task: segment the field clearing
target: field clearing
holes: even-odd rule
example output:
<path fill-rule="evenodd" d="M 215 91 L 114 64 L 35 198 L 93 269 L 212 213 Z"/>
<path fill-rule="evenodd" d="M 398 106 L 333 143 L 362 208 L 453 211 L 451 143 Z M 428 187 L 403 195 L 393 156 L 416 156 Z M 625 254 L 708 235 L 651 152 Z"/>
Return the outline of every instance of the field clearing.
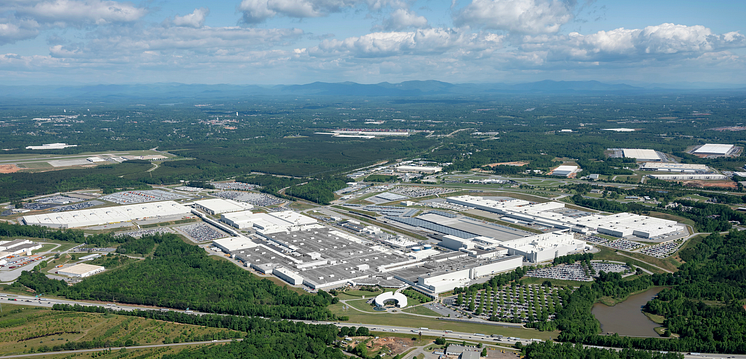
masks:
<path fill-rule="evenodd" d="M 0 319 L 0 354 L 5 355 L 29 353 L 31 351 L 38 351 L 43 347 L 50 348 L 72 342 L 99 342 L 114 346 L 125 346 L 197 341 L 239 337 L 244 333 L 220 328 L 211 328 L 132 317 L 109 314 L 54 311 L 50 309 L 10 304 L 5 304 Z"/>
<path fill-rule="evenodd" d="M 495 334 L 525 338 L 552 339 L 557 338 L 559 331 L 547 332 L 541 332 L 533 329 L 511 328 L 494 325 L 461 322 L 442 320 L 400 314 L 384 313 L 385 314 L 363 313 L 352 310 L 342 311 L 340 306 L 335 305 L 328 308 L 337 316 L 349 316 L 349 323 L 365 323 L 368 328 L 377 325 L 386 325 L 410 327 L 424 327 L 439 330 L 450 330 L 470 333 Z"/>
<path fill-rule="evenodd" d="M 661 274 L 665 272 L 648 264 L 639 260 L 623 256 L 617 254 L 611 249 L 606 247 L 600 246 L 596 246 L 600 251 L 594 254 L 594 259 L 602 260 L 619 261 L 624 263 L 628 262 L 634 265 L 648 270 L 654 273 L 658 273 Z M 654 258 L 646 256 L 644 257 L 650 258 Z"/>
<path fill-rule="evenodd" d="M 403 310 L 404 312 L 416 314 L 430 316 L 435 317 L 439 317 L 443 316 L 434 311 L 424 307 L 425 306 L 419 305 L 418 306 L 410 307 Z"/>

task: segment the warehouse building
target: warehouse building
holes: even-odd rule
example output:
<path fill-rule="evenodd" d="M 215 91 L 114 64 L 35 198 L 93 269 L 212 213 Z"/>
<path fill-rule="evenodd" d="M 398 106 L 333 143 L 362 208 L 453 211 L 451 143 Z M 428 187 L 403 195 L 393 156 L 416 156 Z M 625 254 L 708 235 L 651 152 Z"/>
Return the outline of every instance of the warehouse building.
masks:
<path fill-rule="evenodd" d="M 647 175 L 649 177 L 661 180 L 727 180 L 728 178 L 727 176 L 719 174 L 671 174 L 659 175 Z"/>
<path fill-rule="evenodd" d="M 420 166 L 402 165 L 397 167 L 396 166 L 396 171 L 400 173 L 418 173 L 431 174 L 443 171 L 442 170 L 442 167 L 434 166 Z"/>
<path fill-rule="evenodd" d="M 509 221 L 513 220 L 526 224 L 540 225 L 561 230 L 571 229 L 573 231 L 586 234 L 597 232 L 620 237 L 635 236 L 650 239 L 654 239 L 686 232 L 685 226 L 673 221 L 658 218 L 626 213 L 614 214 L 609 216 L 567 209 L 564 203 L 554 201 L 543 203 L 534 203 L 514 201 L 496 201 L 488 198 L 469 196 L 448 197 L 447 202 L 474 208 L 501 215 L 503 220 Z M 699 176 L 697 175 L 675 175 L 679 176 Z"/>
<path fill-rule="evenodd" d="M 17 239 L 12 241 L 0 241 L 0 258 L 7 258 L 5 257 L 20 255 L 20 254 L 31 255 L 32 251 L 38 249 L 43 248 L 41 244 L 25 239 Z"/>
<path fill-rule="evenodd" d="M 646 171 L 669 172 L 694 173 L 707 173 L 711 172 L 710 168 L 706 165 L 700 164 L 691 164 L 673 163 L 651 162 L 645 162 L 640 165 L 640 169 Z"/>
<path fill-rule="evenodd" d="M 105 267 L 87 264 L 77 264 L 72 266 L 64 268 L 58 270 L 57 273 L 58 274 L 71 277 L 76 277 L 83 278 L 105 271 Z"/>
<path fill-rule="evenodd" d="M 567 165 L 564 165 L 557 167 L 551 174 L 555 176 L 569 177 L 573 174 L 579 171 L 579 167 L 577 166 Z"/>
<path fill-rule="evenodd" d="M 728 156 L 733 154 L 737 151 L 737 147 L 731 144 L 706 144 L 696 149 L 691 153 L 702 156 L 711 157 L 721 157 Z"/>
<path fill-rule="evenodd" d="M 226 253 L 231 253 L 239 250 L 251 248 L 255 247 L 257 244 L 250 239 L 246 237 L 240 236 L 231 237 L 214 240 L 212 243 L 213 245 L 221 250 Z"/>
<path fill-rule="evenodd" d="M 221 221 L 235 228 L 242 229 L 254 229 L 258 232 L 266 234 L 287 231 L 291 231 L 300 229 L 306 226 L 314 225 L 318 222 L 311 217 L 305 216 L 293 211 L 287 211 L 267 213 L 253 213 L 250 211 L 242 211 L 240 212 L 226 213 L 221 216 Z"/>
<path fill-rule="evenodd" d="M 552 233 L 546 233 L 502 243 L 503 246 L 507 248 L 510 255 L 516 255 L 524 257 L 528 261 L 535 263 L 550 261 L 561 256 L 583 251 L 586 247 L 586 243 L 580 240 L 576 240 L 571 233 L 563 232 L 554 232 Z"/>
<path fill-rule="evenodd" d="M 643 162 L 654 161 L 663 161 L 663 159 L 659 153 L 654 150 L 650 149 L 622 149 L 623 155 L 626 158 L 633 158 L 637 160 Z"/>
<path fill-rule="evenodd" d="M 28 225 L 37 225 L 55 228 L 76 228 L 134 221 L 135 220 L 164 221 L 183 218 L 191 215 L 190 208 L 172 201 L 163 201 L 111 207 L 63 212 L 59 212 L 27 216 L 21 217 L 21 223 Z"/>
<path fill-rule="evenodd" d="M 223 199 L 205 199 L 207 200 L 194 201 L 193 207 L 208 214 L 212 215 L 249 210 L 253 208 L 252 204 Z"/>

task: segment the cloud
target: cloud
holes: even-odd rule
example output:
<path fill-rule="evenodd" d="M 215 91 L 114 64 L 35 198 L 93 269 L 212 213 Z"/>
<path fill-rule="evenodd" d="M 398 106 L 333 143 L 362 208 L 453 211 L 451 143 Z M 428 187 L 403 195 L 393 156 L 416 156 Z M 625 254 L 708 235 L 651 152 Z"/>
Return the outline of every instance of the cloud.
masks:
<path fill-rule="evenodd" d="M 423 16 L 419 16 L 415 13 L 406 9 L 396 9 L 384 23 L 384 29 L 388 31 L 400 31 L 409 28 L 423 28 L 428 27 L 428 20 Z"/>
<path fill-rule="evenodd" d="M 737 32 L 731 32 L 724 34 L 713 34 L 710 29 L 700 25 L 690 26 L 666 23 L 659 25 L 646 27 L 642 29 L 630 29 L 620 28 L 608 31 L 600 31 L 594 34 L 584 35 L 577 33 L 571 33 L 565 36 L 525 36 L 520 47 L 523 51 L 544 51 L 548 61 L 603 61 L 607 62 L 622 61 L 633 61 L 652 58 L 687 57 L 697 57 L 704 53 L 732 48 L 746 47 L 746 37 Z"/>
<path fill-rule="evenodd" d="M 135 59 L 146 53 L 150 59 L 157 55 L 164 58 L 179 57 L 186 57 L 185 61 L 194 56 L 212 56 L 217 61 L 224 57 L 259 49 L 268 49 L 289 44 L 303 36 L 304 32 L 299 29 L 263 29 L 236 27 L 202 27 L 198 28 L 186 27 L 154 26 L 145 28 L 113 29 L 101 29 L 86 44 L 57 44 L 49 48 L 50 54 L 56 58 L 105 59 Z"/>
<path fill-rule="evenodd" d="M 0 45 L 14 43 L 18 41 L 35 38 L 39 33 L 39 24 L 32 20 L 22 20 L 20 21 L 9 22 L 4 23 L 0 22 Z"/>
<path fill-rule="evenodd" d="M 16 17 L 33 19 L 41 23 L 46 23 L 61 27 L 66 26 L 81 27 L 93 24 L 100 25 L 114 23 L 134 22 L 147 14 L 147 9 L 135 6 L 129 3 L 122 3 L 113 1 L 91 0 L 67 0 L 35 1 L 31 0 L 3 6 L 4 10 L 15 11 Z"/>
<path fill-rule="evenodd" d="M 318 46 L 308 50 L 309 54 L 314 57 L 347 56 L 364 58 L 385 57 L 407 55 L 441 54 L 455 49 L 462 52 L 477 51 L 501 46 L 502 36 L 486 33 L 465 33 L 450 29 L 436 28 L 438 29 L 423 29 L 411 32 L 381 32 L 373 33 L 359 37 L 352 37 L 342 40 L 331 39 L 322 41 Z"/>
<path fill-rule="evenodd" d="M 530 34 L 553 33 L 558 32 L 561 26 L 574 18 L 572 12 L 575 1 L 565 2 L 554 0 L 473 0 L 470 4 L 455 13 L 453 20 L 455 25 L 500 30 Z"/>
<path fill-rule="evenodd" d="M 208 8 L 199 8 L 195 9 L 193 13 L 183 16 L 175 16 L 173 22 L 174 26 L 184 26 L 198 28 L 203 26 L 206 18 L 210 11 Z"/>
<path fill-rule="evenodd" d="M 244 0 L 238 5 L 237 10 L 243 13 L 242 21 L 247 24 L 256 24 L 277 16 L 283 16 L 295 18 L 309 18 L 326 16 L 331 13 L 336 13 L 363 5 L 372 11 L 377 11 L 387 6 L 399 8 L 405 6 L 404 0 Z"/>

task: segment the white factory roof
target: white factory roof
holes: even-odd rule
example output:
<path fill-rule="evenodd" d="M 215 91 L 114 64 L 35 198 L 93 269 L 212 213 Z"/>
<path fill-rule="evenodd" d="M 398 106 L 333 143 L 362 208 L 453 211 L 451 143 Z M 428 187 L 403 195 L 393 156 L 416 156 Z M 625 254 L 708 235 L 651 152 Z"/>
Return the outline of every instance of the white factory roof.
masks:
<path fill-rule="evenodd" d="M 205 200 L 195 201 L 194 204 L 202 207 L 207 209 L 216 214 L 231 212 L 243 211 L 248 210 L 253 208 L 253 205 L 247 203 L 243 203 L 230 200 L 222 199 L 207 199 Z"/>
<path fill-rule="evenodd" d="M 237 250 L 251 248 L 252 248 L 258 245 L 249 239 L 250 238 L 240 236 L 242 237 L 232 237 L 214 240 L 212 244 L 216 246 L 227 252 L 232 252 Z"/>
<path fill-rule="evenodd" d="M 655 150 L 649 149 L 623 149 L 624 157 L 629 158 L 634 158 L 638 160 L 652 160 L 657 161 L 662 160 L 658 154 Z"/>
<path fill-rule="evenodd" d="M 685 170 L 704 171 L 708 171 L 709 169 L 707 165 L 701 164 L 694 164 L 672 163 L 666 163 L 644 162 L 640 167 L 640 169 L 647 170 Z"/>
<path fill-rule="evenodd" d="M 442 169 L 442 167 L 432 166 L 416 166 L 402 165 L 395 168 L 399 171 L 418 172 L 440 172 Z"/>
<path fill-rule="evenodd" d="M 567 176 L 573 173 L 578 170 L 579 166 L 566 165 L 562 165 L 558 167 L 551 173 L 554 175 Z"/>
<path fill-rule="evenodd" d="M 709 154 L 726 155 L 730 151 L 731 151 L 734 145 L 728 144 L 705 144 L 692 153 L 699 154 Z"/>
<path fill-rule="evenodd" d="M 87 276 L 85 275 L 91 272 L 100 271 L 104 269 L 104 267 L 95 265 L 85 264 L 79 264 L 69 267 L 58 270 L 59 274 L 68 275 Z"/>
<path fill-rule="evenodd" d="M 172 201 L 163 201 L 102 208 L 53 213 L 25 216 L 21 219 L 28 225 L 43 225 L 67 228 L 73 228 L 107 224 L 112 223 L 125 222 L 138 219 L 143 219 L 187 215 L 192 211 L 187 207 Z"/>

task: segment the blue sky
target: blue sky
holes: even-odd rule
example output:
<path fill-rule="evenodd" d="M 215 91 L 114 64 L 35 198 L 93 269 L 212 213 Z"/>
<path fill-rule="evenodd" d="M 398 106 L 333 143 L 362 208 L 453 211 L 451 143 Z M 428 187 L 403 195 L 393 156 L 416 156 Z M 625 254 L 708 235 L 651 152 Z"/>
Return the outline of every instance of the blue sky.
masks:
<path fill-rule="evenodd" d="M 152 0 L 136 2 L 105 0 L 0 0 L 0 76 L 5 84 L 90 84 L 176 82 L 184 83 L 287 84 L 352 81 L 365 83 L 438 80 L 456 83 L 475 82 L 520 82 L 544 80 L 594 80 L 619 83 L 709 83 L 746 86 L 746 23 L 742 19 L 746 11 L 746 1 L 640 0 L 450 0 L 220 0 Z"/>

